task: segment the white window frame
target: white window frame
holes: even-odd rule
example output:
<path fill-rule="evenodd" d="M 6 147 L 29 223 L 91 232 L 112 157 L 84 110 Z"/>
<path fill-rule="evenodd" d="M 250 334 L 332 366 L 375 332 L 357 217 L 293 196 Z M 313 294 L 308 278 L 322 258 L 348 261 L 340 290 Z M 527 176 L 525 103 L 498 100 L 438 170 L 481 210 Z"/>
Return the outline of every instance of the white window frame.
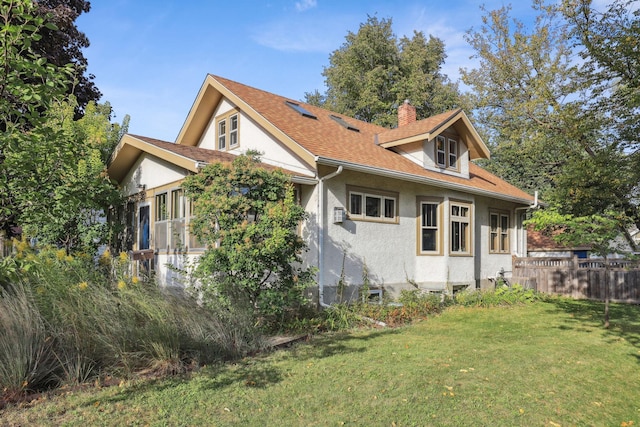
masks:
<path fill-rule="evenodd" d="M 434 144 L 435 157 L 434 161 L 437 166 L 444 169 L 459 171 L 459 162 L 460 154 L 459 156 L 460 146 L 459 141 L 453 138 L 448 138 L 442 135 L 437 135 Z M 439 161 L 441 157 L 443 161 Z"/>

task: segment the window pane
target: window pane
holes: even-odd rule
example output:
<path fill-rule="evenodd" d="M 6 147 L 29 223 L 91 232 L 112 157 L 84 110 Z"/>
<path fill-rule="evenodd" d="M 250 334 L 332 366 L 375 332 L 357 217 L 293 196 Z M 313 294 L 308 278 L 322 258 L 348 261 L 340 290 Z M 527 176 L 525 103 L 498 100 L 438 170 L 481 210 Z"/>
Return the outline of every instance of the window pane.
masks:
<path fill-rule="evenodd" d="M 452 205 L 451 210 L 451 215 L 454 216 L 460 216 L 460 207 L 456 205 Z"/>
<path fill-rule="evenodd" d="M 491 232 L 490 237 L 490 251 L 497 251 L 498 235 L 496 232 Z"/>
<path fill-rule="evenodd" d="M 456 167 L 457 159 L 457 142 L 454 140 L 449 139 L 449 162 L 448 166 L 454 168 Z"/>
<path fill-rule="evenodd" d="M 395 200 L 393 199 L 389 199 L 385 198 L 384 203 L 385 201 L 385 218 L 395 218 Z"/>
<path fill-rule="evenodd" d="M 362 196 L 361 194 L 357 194 L 351 193 L 350 198 L 350 208 L 349 210 L 352 215 L 362 215 Z"/>
<path fill-rule="evenodd" d="M 467 223 L 460 223 L 460 251 L 463 252 L 467 252 L 468 250 L 468 228 L 469 224 Z"/>
<path fill-rule="evenodd" d="M 422 251 L 437 251 L 437 229 L 422 229 Z"/>
<path fill-rule="evenodd" d="M 498 215 L 494 214 L 491 214 L 490 217 L 490 228 L 491 232 L 495 232 L 497 231 L 498 223 Z"/>
<path fill-rule="evenodd" d="M 167 219 L 166 193 L 163 193 L 155 196 L 156 208 L 156 221 L 163 221 Z"/>
<path fill-rule="evenodd" d="M 381 198 L 377 197 L 366 196 L 366 216 L 373 217 L 380 217 L 381 205 Z"/>
<path fill-rule="evenodd" d="M 460 223 L 458 222 L 452 222 L 451 239 L 451 250 L 455 252 L 461 251 L 460 250 Z"/>
<path fill-rule="evenodd" d="M 238 116 L 236 115 L 232 115 L 234 116 L 230 117 L 230 130 L 233 131 L 238 129 Z"/>
<path fill-rule="evenodd" d="M 436 161 L 438 165 L 445 166 L 445 157 L 446 153 L 445 146 L 445 141 L 444 137 L 443 137 L 438 136 L 436 140 Z"/>
<path fill-rule="evenodd" d="M 509 250 L 508 235 L 509 234 L 503 233 L 501 236 L 501 246 L 500 250 L 503 251 L 507 251 Z"/>
<path fill-rule="evenodd" d="M 183 192 L 182 190 L 173 190 L 172 193 L 171 204 L 172 202 L 172 208 L 171 210 L 173 219 L 179 218 L 183 218 L 185 210 L 184 207 L 185 204 Z"/>
<path fill-rule="evenodd" d="M 433 227 L 437 227 L 437 205 L 430 203 L 426 203 L 422 205 L 422 226 Z"/>
<path fill-rule="evenodd" d="M 509 226 L 509 220 L 508 216 L 504 215 L 502 216 L 501 217 L 501 226 L 502 232 L 506 232 L 508 230 Z"/>
<path fill-rule="evenodd" d="M 226 122 L 227 121 L 223 120 L 219 122 L 218 129 L 218 149 L 225 149 L 226 147 Z"/>
<path fill-rule="evenodd" d="M 460 209 L 460 216 L 465 218 L 468 217 L 469 212 L 469 208 L 467 207 L 461 206 Z"/>

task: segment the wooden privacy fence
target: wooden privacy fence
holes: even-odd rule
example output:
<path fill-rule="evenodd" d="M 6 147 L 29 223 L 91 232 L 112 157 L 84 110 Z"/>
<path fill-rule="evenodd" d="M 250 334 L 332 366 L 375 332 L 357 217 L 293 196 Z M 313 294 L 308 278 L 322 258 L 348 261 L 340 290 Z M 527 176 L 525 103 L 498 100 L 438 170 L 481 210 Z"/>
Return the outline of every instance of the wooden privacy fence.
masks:
<path fill-rule="evenodd" d="M 579 299 L 592 299 L 604 301 L 605 297 L 606 276 L 608 271 L 610 301 L 640 303 L 640 265 L 636 262 L 616 259 L 610 260 L 608 270 L 603 259 L 555 258 L 540 257 L 526 258 L 514 257 L 513 263 L 512 282 L 525 282 L 539 291 L 551 294 L 562 295 Z"/>

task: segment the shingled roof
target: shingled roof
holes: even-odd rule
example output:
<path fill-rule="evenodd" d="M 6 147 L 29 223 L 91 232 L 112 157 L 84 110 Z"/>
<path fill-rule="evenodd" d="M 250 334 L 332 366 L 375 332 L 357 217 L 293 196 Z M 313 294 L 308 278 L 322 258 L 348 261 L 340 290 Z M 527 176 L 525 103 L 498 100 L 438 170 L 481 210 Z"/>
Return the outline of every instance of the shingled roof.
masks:
<path fill-rule="evenodd" d="M 399 154 L 382 146 L 386 143 L 411 136 L 411 132 L 417 135 L 432 132 L 443 125 L 449 125 L 453 116 L 460 115 L 461 110 L 451 111 L 393 130 L 342 115 L 308 104 L 277 95 L 217 76 L 208 75 L 177 139 L 176 144 L 195 146 L 204 132 L 214 109 L 223 97 L 227 98 L 241 110 L 287 146 L 314 170 L 319 164 L 338 165 L 413 181 L 453 188 L 477 194 L 483 194 L 527 204 L 533 201 L 533 197 L 471 162 L 469 166 L 469 179 L 426 169 Z M 341 117 L 352 129 L 346 128 L 330 116 Z M 292 102 L 305 109 L 309 114 L 302 114 L 291 106 Z M 488 157 L 481 152 L 486 148 L 479 147 L 475 157 Z M 470 132 L 476 133 L 470 125 Z"/>

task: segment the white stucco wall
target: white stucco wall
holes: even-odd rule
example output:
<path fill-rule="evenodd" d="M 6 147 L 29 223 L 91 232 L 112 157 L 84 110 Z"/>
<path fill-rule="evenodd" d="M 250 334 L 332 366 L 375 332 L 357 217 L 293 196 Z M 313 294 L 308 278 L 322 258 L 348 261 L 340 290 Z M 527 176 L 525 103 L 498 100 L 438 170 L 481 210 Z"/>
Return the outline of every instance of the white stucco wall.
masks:
<path fill-rule="evenodd" d="M 121 183 L 123 194 L 127 196 L 140 192 L 140 186 L 144 185 L 147 190 L 151 189 L 177 181 L 185 177 L 187 173 L 184 169 L 165 161 L 147 154 L 142 154 Z"/>
<path fill-rule="evenodd" d="M 427 186 L 409 183 L 348 171 L 344 172 L 326 183 L 326 210 L 324 262 L 325 267 L 324 286 L 336 286 L 343 272 L 346 283 L 361 284 L 365 263 L 372 284 L 391 288 L 405 286 L 408 280 L 414 281 L 425 289 L 442 289 L 465 285 L 475 287 L 502 268 L 511 271 L 511 254 L 489 254 L 489 209 L 510 212 L 510 243 L 513 248 L 516 242 L 515 204 Z M 340 224 L 333 224 L 331 217 L 334 207 L 347 208 L 347 185 L 357 186 L 378 190 L 398 192 L 399 219 L 398 224 L 362 221 L 348 219 Z M 417 255 L 418 228 L 417 219 L 417 197 L 434 197 L 442 199 L 444 207 L 441 222 L 444 246 L 441 255 Z M 473 256 L 457 256 L 449 253 L 450 233 L 449 200 L 472 202 L 472 240 Z"/>

